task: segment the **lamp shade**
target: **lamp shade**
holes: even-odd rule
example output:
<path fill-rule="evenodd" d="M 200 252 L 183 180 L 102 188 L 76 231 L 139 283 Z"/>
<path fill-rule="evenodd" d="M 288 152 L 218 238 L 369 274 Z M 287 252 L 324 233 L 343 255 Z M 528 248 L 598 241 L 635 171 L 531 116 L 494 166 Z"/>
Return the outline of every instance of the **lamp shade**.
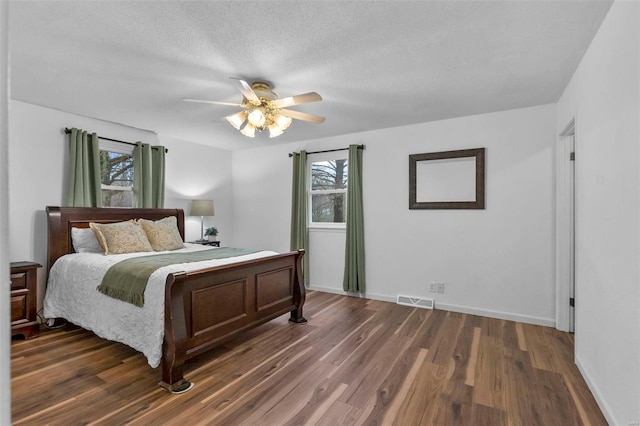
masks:
<path fill-rule="evenodd" d="M 214 216 L 214 205 L 213 200 L 192 200 L 190 212 L 190 216 Z"/>
<path fill-rule="evenodd" d="M 247 111 L 241 111 L 237 113 L 226 117 L 226 118 L 231 125 L 235 128 L 239 130 L 240 130 L 242 125 L 246 119 L 247 115 Z"/>
<path fill-rule="evenodd" d="M 242 129 L 240 132 L 244 135 L 248 137 L 255 137 L 255 132 L 256 128 L 252 123 L 248 122 Z"/>

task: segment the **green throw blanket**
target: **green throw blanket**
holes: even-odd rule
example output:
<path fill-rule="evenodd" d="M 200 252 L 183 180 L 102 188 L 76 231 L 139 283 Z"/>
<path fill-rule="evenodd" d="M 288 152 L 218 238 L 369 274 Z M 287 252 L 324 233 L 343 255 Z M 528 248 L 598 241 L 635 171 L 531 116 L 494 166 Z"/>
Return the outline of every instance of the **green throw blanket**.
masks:
<path fill-rule="evenodd" d="M 144 294 L 148 280 L 151 274 L 158 269 L 168 265 L 203 261 L 233 257 L 254 253 L 259 250 L 236 248 L 219 248 L 185 253 L 171 253 L 137 257 L 124 260 L 113 265 L 109 268 L 97 290 L 105 295 L 128 302 L 140 307 L 144 305 Z"/>

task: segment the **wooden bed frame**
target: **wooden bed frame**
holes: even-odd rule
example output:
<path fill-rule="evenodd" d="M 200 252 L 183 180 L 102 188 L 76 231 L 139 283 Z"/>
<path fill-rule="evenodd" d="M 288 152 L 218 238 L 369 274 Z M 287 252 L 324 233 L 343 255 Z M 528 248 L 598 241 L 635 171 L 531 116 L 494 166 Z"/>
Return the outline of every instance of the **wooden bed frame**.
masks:
<path fill-rule="evenodd" d="M 164 339 L 162 351 L 162 379 L 160 386 L 174 393 L 181 393 L 191 388 L 192 384 L 183 377 L 185 361 L 234 337 L 246 330 L 260 325 L 290 311 L 290 322 L 305 323 L 302 311 L 305 300 L 305 290 L 302 272 L 302 261 L 304 249 L 292 252 L 201 270 L 168 274 L 165 289 Z M 180 209 L 135 209 L 101 208 L 47 207 L 48 231 L 48 272 L 59 257 L 74 251 L 71 239 L 71 227 L 87 228 L 90 222 L 109 223 L 141 218 L 152 220 L 158 220 L 168 216 L 176 216 L 180 233 L 184 241 L 184 212 Z"/>

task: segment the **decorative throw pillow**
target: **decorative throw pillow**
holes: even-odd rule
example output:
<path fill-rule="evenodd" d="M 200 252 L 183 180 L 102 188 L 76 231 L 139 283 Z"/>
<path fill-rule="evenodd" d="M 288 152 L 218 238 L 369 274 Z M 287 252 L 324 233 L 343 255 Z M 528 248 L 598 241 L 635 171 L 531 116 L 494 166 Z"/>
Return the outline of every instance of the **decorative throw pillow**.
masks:
<path fill-rule="evenodd" d="M 144 231 L 154 251 L 176 250 L 184 247 L 183 241 L 177 226 L 177 220 L 175 216 L 170 216 L 157 221 L 153 221 L 144 219 L 138 219 L 138 222 Z"/>
<path fill-rule="evenodd" d="M 143 230 L 134 220 L 109 224 L 90 223 L 90 228 L 94 230 L 96 236 L 106 255 L 139 252 L 153 251 L 153 250 Z"/>
<path fill-rule="evenodd" d="M 72 244 L 76 253 L 103 253 L 104 251 L 100 245 L 97 239 L 93 229 L 87 228 L 82 228 L 72 227 L 71 232 Z"/>

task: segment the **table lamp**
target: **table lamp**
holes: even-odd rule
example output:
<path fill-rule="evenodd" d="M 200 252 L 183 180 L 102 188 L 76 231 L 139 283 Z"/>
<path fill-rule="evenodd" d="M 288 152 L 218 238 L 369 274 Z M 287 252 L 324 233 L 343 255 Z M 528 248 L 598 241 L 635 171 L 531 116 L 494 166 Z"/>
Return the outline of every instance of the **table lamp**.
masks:
<path fill-rule="evenodd" d="M 203 224 L 205 216 L 214 216 L 214 205 L 213 200 L 192 200 L 190 212 L 191 216 L 201 216 L 201 238 L 197 241 L 204 242 L 204 226 Z"/>

